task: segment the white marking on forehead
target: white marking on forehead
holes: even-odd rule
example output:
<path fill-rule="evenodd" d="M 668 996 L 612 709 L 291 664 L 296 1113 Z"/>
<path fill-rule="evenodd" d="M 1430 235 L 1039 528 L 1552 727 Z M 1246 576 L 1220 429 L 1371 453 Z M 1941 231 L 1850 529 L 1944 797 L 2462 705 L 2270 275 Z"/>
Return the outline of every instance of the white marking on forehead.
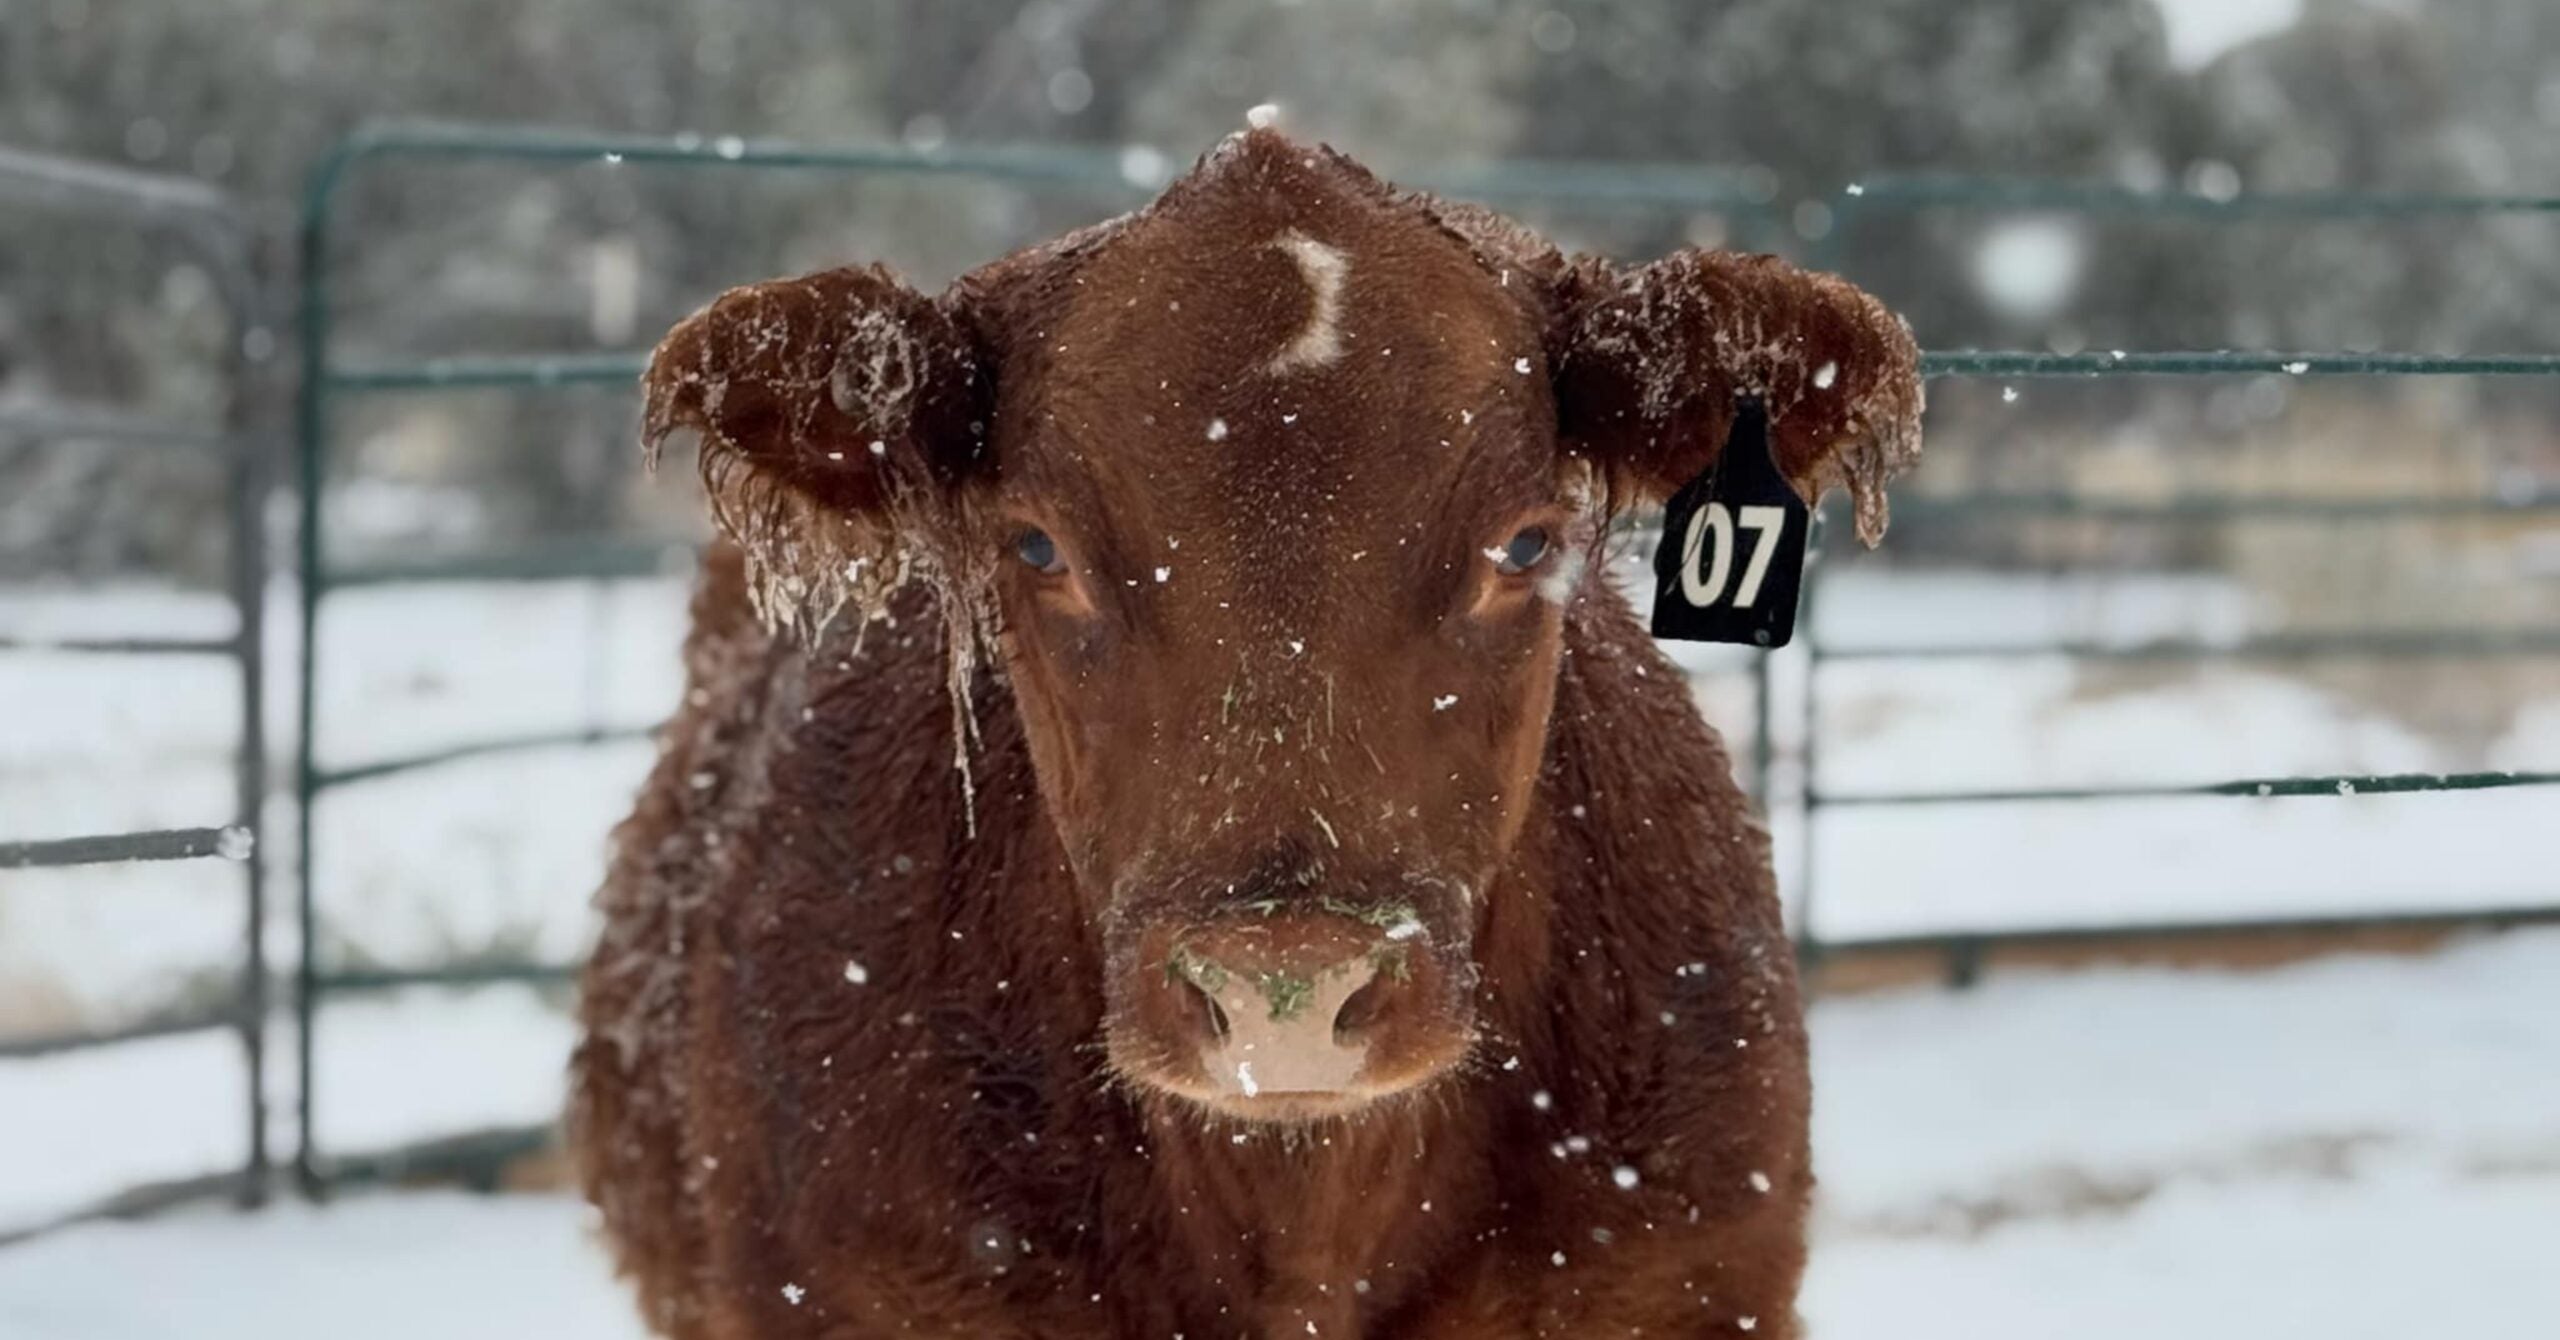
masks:
<path fill-rule="evenodd" d="M 1343 292 L 1350 260 L 1340 250 L 1293 230 L 1282 234 L 1272 245 L 1290 255 L 1297 263 L 1311 291 L 1311 311 L 1306 325 L 1267 362 L 1267 369 L 1276 374 L 1301 368 L 1322 366 L 1340 357 L 1343 351 L 1340 323 Z"/>

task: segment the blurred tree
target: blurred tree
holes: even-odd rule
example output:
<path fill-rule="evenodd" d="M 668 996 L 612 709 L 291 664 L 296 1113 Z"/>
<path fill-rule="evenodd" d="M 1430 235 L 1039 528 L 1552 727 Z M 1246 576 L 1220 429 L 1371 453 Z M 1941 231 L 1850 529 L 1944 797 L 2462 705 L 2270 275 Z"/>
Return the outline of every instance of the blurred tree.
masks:
<path fill-rule="evenodd" d="M 1528 109 L 1519 97 L 1530 51 L 1527 8 L 1510 0 L 1333 0 L 1209 0 L 1195 8 L 1184 34 L 1133 109 L 1131 128 L 1139 137 L 1193 149 L 1242 123 L 1250 107 L 1274 103 L 1291 132 L 1334 142 L 1386 168 L 1403 163 L 1498 157 L 1516 142 Z"/>
<path fill-rule="evenodd" d="M 2422 12 L 2369 0 L 2320 0 L 2291 31 L 2233 52 L 2200 75 L 2197 98 L 2169 138 L 2195 157 L 2230 163 L 2252 191 L 2392 190 L 2476 194 L 2553 194 L 2560 185 L 2560 12 L 2542 0 L 2437 0 Z M 2241 230 L 2205 259 L 2217 288 L 2231 295 L 2221 336 L 2236 343 L 2449 350 L 2533 349 L 2560 346 L 2560 217 L 2547 214 Z"/>
<path fill-rule="evenodd" d="M 1556 7 L 1531 22 L 1541 54 L 1529 73 L 1521 148 L 1541 156 L 1749 165 L 1768 174 L 1805 242 L 1824 241 L 1835 222 L 1827 203 L 1843 185 L 1877 173 L 1916 172 L 2075 178 L 2157 186 L 2169 172 L 2159 150 L 2159 127 L 2187 95 L 2151 0 L 1992 0 L 1955 6 L 1938 0 L 1713 0 L 1675 5 L 1639 0 Z M 1983 233 L 1980 217 L 1902 216 L 1861 230 L 1851 243 L 1854 274 L 1900 303 L 1931 342 L 1968 345 L 2014 335 L 1976 286 L 1944 281 L 1970 271 L 1965 250 Z M 2086 277 L 2090 290 L 2156 289 L 2158 278 L 2140 257 L 2112 247 Z"/>
<path fill-rule="evenodd" d="M 1266 100 L 1300 133 L 1336 140 L 1387 170 L 1509 156 L 1738 166 L 1769 192 L 1796 250 L 1822 253 L 1905 308 L 1929 344 L 2130 347 L 2248 345 L 2549 348 L 2560 342 L 2560 219 L 2213 228 L 1944 211 L 1872 212 L 1844 236 L 1832 207 L 1844 182 L 1903 170 L 2059 177 L 2197 190 L 2375 188 L 2553 191 L 2560 182 L 2560 9 L 2545 0 L 2310 0 L 2302 21 L 2187 71 L 2173 62 L 2156 0 L 865 0 L 780 7 L 715 6 L 676 0 L 193 0 L 181 6 L 18 0 L 0 11 L 0 142 L 197 175 L 266 210 L 281 272 L 302 178 L 331 142 L 367 116 L 834 141 L 1027 142 L 1122 146 L 1133 184 L 1183 162 Z M 1137 190 L 990 189 L 793 174 L 616 169 L 411 166 L 369 175 L 345 200 L 334 268 L 345 358 L 635 345 L 723 283 L 855 257 L 885 256 L 928 284 L 1023 241 L 1125 205 Z M 86 396 L 189 415 L 209 405 L 206 285 L 130 237 L 0 217 L 0 396 Z M 629 502 L 612 491 L 628 430 L 605 398 L 404 401 L 350 426 L 368 470 L 424 483 L 469 477 L 503 500 L 489 524 L 534 534 L 609 523 Z M 29 445 L 0 442 L 0 533 L 53 534 L 5 515 L 37 494 L 13 481 L 80 478 L 84 498 L 142 500 Z M 1732 234 L 1668 211 L 1570 235 L 1637 254 Z M 202 504 L 175 481 L 162 525 L 183 529 Z"/>
<path fill-rule="evenodd" d="M 1529 82 L 1523 147 L 1542 154 L 1767 165 L 1790 190 L 1827 189 L 1870 173 L 1901 170 L 2158 179 L 2153 132 L 2178 91 L 2159 17 L 2150 0 L 1985 0 L 1959 5 L 1937 0 L 1709 0 L 1675 5 L 1649 0 L 1600 0 L 1550 9 L 1532 22 L 1532 39 L 1544 54 Z"/>

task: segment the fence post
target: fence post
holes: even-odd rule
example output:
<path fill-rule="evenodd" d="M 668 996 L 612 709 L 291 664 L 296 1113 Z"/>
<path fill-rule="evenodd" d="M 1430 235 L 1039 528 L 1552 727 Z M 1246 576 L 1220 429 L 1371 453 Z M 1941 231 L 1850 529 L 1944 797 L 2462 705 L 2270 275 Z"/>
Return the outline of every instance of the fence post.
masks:
<path fill-rule="evenodd" d="M 256 428 L 261 416 L 252 371 L 272 354 L 273 332 L 244 255 L 233 273 L 243 286 L 231 296 L 225 369 L 232 396 L 225 415 L 232 450 L 228 473 L 232 542 L 230 582 L 237 613 L 239 711 L 244 744 L 237 759 L 235 828 L 250 834 L 247 850 L 237 853 L 245 883 L 245 956 L 241 985 L 241 1029 L 248 1083 L 249 1148 L 242 1201 L 253 1206 L 266 1199 L 270 1171 L 267 1045 L 269 988 L 266 937 L 264 811 L 268 784 L 265 695 L 266 502 L 271 495 L 270 456 L 274 440 Z"/>
<path fill-rule="evenodd" d="M 327 397 L 329 321 L 328 232 L 331 207 L 347 167 L 366 151 L 360 141 L 350 139 L 336 143 L 312 170 L 306 185 L 297 240 L 299 365 L 295 420 L 298 503 L 298 668 L 295 778 L 297 869 L 295 990 L 297 1139 L 293 1163 L 297 1186 L 306 1199 L 316 1199 L 324 1188 L 317 1164 L 315 1134 L 317 948 L 316 867 L 318 609 L 328 581 L 323 516 L 327 467 Z"/>

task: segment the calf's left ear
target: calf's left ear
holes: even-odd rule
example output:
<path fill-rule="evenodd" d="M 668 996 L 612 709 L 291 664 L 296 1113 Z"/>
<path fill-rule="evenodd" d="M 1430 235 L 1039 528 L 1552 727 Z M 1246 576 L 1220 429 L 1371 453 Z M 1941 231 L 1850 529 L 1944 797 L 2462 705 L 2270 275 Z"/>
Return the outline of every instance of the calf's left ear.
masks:
<path fill-rule="evenodd" d="M 812 632 L 846 602 L 876 610 L 918 553 L 929 553 L 958 484 L 983 457 L 986 383 L 976 351 L 950 313 L 877 266 L 838 269 L 731 289 L 674 328 L 657 347 L 644 374 L 644 440 L 653 461 L 664 439 L 683 428 L 700 434 L 700 469 L 716 522 L 746 553 L 755 602 L 766 621 Z"/>
<path fill-rule="evenodd" d="M 1834 485 L 1852 491 L 1860 537 L 1873 546 L 1887 522 L 1884 483 L 1919 458 L 1924 397 L 1916 345 L 1906 325 L 1874 298 L 1837 277 L 1800 270 L 1774 257 L 1690 250 L 1629 271 L 1587 261 L 1564 285 L 1551 350 L 1562 439 L 1596 466 L 1614 498 L 1660 503 L 1716 462 L 1744 397 L 1764 404 L 1777 466 L 1809 504 Z"/>

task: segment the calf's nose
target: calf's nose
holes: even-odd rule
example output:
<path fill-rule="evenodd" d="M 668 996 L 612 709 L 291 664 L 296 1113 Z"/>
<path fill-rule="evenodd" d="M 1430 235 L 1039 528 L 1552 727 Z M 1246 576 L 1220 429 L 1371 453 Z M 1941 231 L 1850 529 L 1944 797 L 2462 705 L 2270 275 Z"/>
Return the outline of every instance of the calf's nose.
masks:
<path fill-rule="evenodd" d="M 1169 958 L 1168 988 L 1191 997 L 1188 1013 L 1204 1025 L 1194 1030 L 1203 1078 L 1218 1091 L 1247 1099 L 1288 1094 L 1338 1094 L 1351 1090 L 1360 1078 L 1376 1030 L 1396 1007 L 1404 947 L 1378 939 L 1373 931 L 1346 935 L 1283 925 L 1246 925 L 1177 946 Z"/>

